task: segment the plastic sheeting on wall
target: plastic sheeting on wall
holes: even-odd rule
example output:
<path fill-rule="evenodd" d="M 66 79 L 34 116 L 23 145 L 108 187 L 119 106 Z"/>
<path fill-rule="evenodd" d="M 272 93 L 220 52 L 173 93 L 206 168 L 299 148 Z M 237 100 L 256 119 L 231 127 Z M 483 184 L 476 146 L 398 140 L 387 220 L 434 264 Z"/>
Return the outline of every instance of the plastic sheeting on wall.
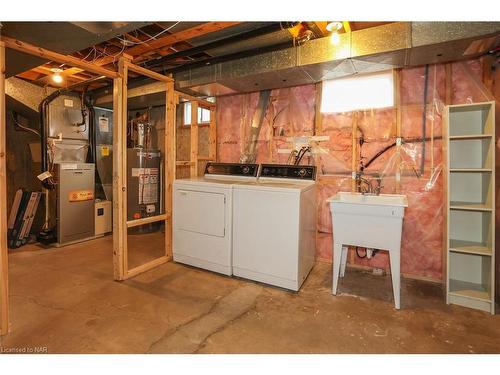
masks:
<path fill-rule="evenodd" d="M 401 100 L 401 147 L 396 147 L 396 111 L 392 108 L 367 110 L 354 112 L 321 114 L 321 129 L 315 129 L 315 85 L 309 85 L 271 91 L 271 102 L 257 141 L 257 163 L 286 163 L 289 151 L 295 146 L 290 137 L 309 136 L 327 136 L 319 141 L 309 141 L 313 154 L 302 162 L 318 165 L 318 187 L 317 258 L 331 262 L 332 256 L 332 225 L 330 211 L 326 199 L 340 191 L 351 191 L 353 166 L 353 121 L 355 126 L 356 157 L 355 164 L 358 169 L 360 160 L 365 167 L 364 173 L 367 178 L 381 178 L 382 193 L 395 193 L 397 189 L 396 177 L 400 172 L 399 193 L 407 195 L 409 206 L 406 211 L 403 229 L 401 261 L 401 272 L 419 277 L 437 280 L 442 279 L 443 236 L 442 116 L 446 94 L 444 65 L 432 65 L 428 67 L 426 109 L 424 114 L 425 67 L 406 69 L 401 70 L 400 94 Z M 220 97 L 217 101 L 218 147 L 219 160 L 225 162 L 238 162 L 245 139 L 246 129 L 249 125 L 258 100 L 258 93 Z M 452 104 L 479 102 L 486 100 L 476 81 L 481 79 L 482 69 L 480 60 L 452 63 Z M 371 260 L 358 258 L 351 253 L 349 261 L 358 265 L 388 269 L 389 263 L 386 252 L 379 252 Z M 425 135 L 422 129 L 425 115 Z M 425 141 L 425 156 L 421 160 Z M 359 146 L 360 137 L 364 143 Z"/>

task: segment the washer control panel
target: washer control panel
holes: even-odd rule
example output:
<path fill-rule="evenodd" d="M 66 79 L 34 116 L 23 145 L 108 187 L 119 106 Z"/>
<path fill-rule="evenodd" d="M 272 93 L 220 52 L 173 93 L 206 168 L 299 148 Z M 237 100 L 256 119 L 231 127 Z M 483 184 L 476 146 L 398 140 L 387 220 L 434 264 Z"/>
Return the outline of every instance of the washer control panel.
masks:
<path fill-rule="evenodd" d="M 264 164 L 262 164 L 261 167 L 260 177 L 282 178 L 289 179 L 311 180 L 314 181 L 316 177 L 316 166 L 290 165 Z"/>
<path fill-rule="evenodd" d="M 240 176 L 257 177 L 259 168 L 259 164 L 251 164 L 229 163 L 219 163 L 209 162 L 206 166 L 205 171 L 205 175 L 217 175 Z"/>

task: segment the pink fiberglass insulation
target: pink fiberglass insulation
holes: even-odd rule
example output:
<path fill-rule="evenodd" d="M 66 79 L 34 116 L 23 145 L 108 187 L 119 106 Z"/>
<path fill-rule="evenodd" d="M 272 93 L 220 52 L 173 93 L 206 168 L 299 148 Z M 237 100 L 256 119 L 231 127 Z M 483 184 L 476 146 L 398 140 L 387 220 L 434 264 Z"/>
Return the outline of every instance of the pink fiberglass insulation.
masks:
<path fill-rule="evenodd" d="M 367 176 L 379 175 L 382 179 L 382 193 L 396 193 L 396 174 L 400 161 L 402 165 L 400 187 L 400 193 L 407 195 L 409 206 L 406 211 L 403 230 L 402 245 L 401 272 L 415 276 L 438 280 L 442 278 L 443 230 L 442 115 L 445 98 L 445 65 L 430 65 L 428 72 L 428 83 L 426 114 L 426 148 L 423 174 L 420 174 L 422 143 L 422 131 L 425 76 L 425 66 L 401 70 L 401 130 L 403 143 L 398 154 L 397 147 L 389 147 L 396 142 L 396 112 L 392 108 L 357 111 L 358 136 L 362 134 L 365 142 L 361 149 L 361 157 L 365 164 L 382 149 L 389 148 L 365 169 Z M 313 162 L 318 168 L 317 200 L 318 204 L 317 239 L 317 259 L 332 262 L 332 224 L 330 210 L 326 199 L 340 191 L 351 191 L 352 153 L 352 127 L 355 113 L 321 113 L 321 130 L 314 132 L 315 114 L 315 85 L 272 90 L 270 104 L 257 143 L 257 163 L 286 163 L 293 144 L 289 137 L 312 135 L 329 136 L 327 141 L 311 141 L 314 154 Z M 238 162 L 258 99 L 258 93 L 220 97 L 217 101 L 218 151 L 219 161 Z M 486 101 L 484 95 L 478 87 L 482 72 L 480 60 L 452 63 L 452 104 Z M 388 255 L 382 251 L 370 260 L 350 256 L 356 265 L 389 269 Z M 434 135 L 434 148 L 431 147 L 430 135 Z"/>

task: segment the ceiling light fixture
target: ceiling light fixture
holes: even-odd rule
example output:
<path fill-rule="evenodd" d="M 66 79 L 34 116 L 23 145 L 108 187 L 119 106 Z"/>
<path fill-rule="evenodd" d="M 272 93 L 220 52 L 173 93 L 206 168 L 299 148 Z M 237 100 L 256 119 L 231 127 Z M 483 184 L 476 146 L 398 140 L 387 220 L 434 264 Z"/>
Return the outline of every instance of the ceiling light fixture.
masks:
<path fill-rule="evenodd" d="M 342 22 L 338 21 L 329 21 L 326 27 L 326 30 L 331 32 L 331 38 L 330 40 L 332 45 L 338 45 L 340 42 L 340 36 L 338 32 L 343 26 Z"/>
<path fill-rule="evenodd" d="M 330 32 L 337 31 L 339 31 L 342 27 L 342 22 L 338 21 L 329 21 L 326 27 L 326 30 Z"/>
<path fill-rule="evenodd" d="M 55 83 L 59 84 L 63 82 L 63 78 L 60 73 L 64 72 L 63 71 L 63 69 L 57 68 L 52 68 L 50 69 L 54 74 L 52 75 L 52 79 Z"/>

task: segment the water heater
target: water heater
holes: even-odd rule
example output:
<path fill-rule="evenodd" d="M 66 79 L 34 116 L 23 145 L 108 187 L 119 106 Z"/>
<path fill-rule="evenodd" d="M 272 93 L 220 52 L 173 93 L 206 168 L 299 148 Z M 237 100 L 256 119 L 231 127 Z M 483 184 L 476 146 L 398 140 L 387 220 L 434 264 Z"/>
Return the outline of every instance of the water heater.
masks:
<path fill-rule="evenodd" d="M 129 148 L 127 152 L 127 220 L 132 220 L 147 217 L 159 215 L 162 209 L 161 190 L 161 154 L 159 150 L 145 150 L 141 148 Z"/>

